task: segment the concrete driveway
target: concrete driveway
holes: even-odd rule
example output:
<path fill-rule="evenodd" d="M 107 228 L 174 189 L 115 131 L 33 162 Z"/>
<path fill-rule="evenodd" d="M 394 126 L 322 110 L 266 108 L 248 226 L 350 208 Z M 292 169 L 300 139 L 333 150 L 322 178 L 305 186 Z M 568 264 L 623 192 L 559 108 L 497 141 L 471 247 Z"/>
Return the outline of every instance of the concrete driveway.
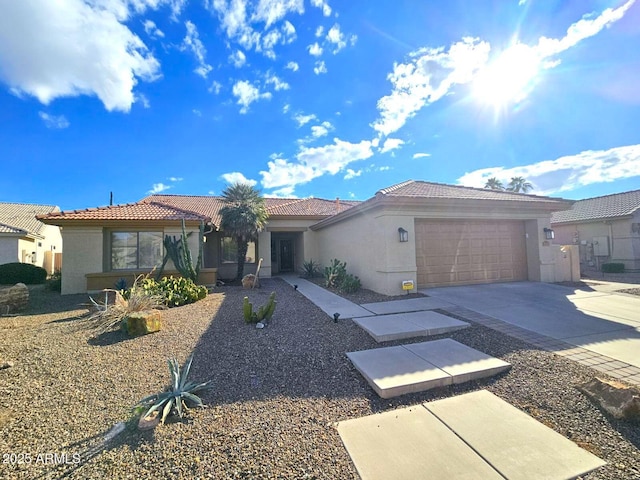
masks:
<path fill-rule="evenodd" d="M 422 293 L 498 319 L 525 329 L 581 347 L 640 368 L 640 296 L 613 293 L 606 286 L 579 289 L 552 284 L 532 282 L 515 282 L 495 284 L 425 289 Z M 628 288 L 637 286 L 629 284 Z"/>

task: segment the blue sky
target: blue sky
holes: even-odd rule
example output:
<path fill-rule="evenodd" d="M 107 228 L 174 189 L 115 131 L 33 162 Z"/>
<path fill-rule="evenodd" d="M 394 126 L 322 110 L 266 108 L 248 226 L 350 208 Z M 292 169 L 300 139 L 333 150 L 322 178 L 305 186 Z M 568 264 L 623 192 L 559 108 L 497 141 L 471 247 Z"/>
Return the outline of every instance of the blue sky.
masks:
<path fill-rule="evenodd" d="M 112 191 L 115 203 L 135 202 L 149 193 L 219 195 L 229 182 L 248 181 L 270 196 L 366 199 L 384 187 L 409 179 L 482 187 L 492 175 L 506 182 L 513 176 L 525 176 L 535 187 L 532 193 L 579 199 L 640 188 L 640 1 L 589 0 L 397 1 L 265 0 L 0 0 L 0 201 L 55 204 L 66 210 L 107 205 Z"/>

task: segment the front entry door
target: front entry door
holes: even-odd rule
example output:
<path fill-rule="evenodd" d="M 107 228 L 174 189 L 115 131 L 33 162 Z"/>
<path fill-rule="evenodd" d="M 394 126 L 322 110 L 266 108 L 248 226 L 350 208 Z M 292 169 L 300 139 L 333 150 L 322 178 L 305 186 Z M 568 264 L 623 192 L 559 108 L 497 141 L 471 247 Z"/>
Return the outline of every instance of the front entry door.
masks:
<path fill-rule="evenodd" d="M 279 243 L 280 245 L 280 265 L 279 272 L 291 272 L 294 270 L 293 259 L 293 245 L 292 240 L 288 239 L 281 239 Z"/>

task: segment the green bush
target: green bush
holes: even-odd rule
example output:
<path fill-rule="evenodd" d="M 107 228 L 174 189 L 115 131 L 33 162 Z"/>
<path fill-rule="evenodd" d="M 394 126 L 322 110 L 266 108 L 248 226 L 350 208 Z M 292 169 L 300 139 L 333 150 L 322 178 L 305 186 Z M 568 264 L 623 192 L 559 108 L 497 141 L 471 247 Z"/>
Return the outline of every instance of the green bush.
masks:
<path fill-rule="evenodd" d="M 314 278 L 322 275 L 321 274 L 320 265 L 316 262 L 312 260 L 303 262 L 301 275 L 305 278 Z"/>
<path fill-rule="evenodd" d="M 49 290 L 59 292 L 61 292 L 61 270 L 57 270 L 45 281 L 45 287 Z"/>
<path fill-rule="evenodd" d="M 602 264 L 601 269 L 603 273 L 623 273 L 625 270 L 625 265 L 622 263 L 606 263 Z"/>
<path fill-rule="evenodd" d="M 354 293 L 358 291 L 361 287 L 361 283 L 359 277 L 355 276 L 351 274 L 346 274 L 343 279 L 339 287 L 339 290 L 345 293 Z"/>
<path fill-rule="evenodd" d="M 325 283 L 328 288 L 335 288 L 345 293 L 356 293 L 361 287 L 361 283 L 359 277 L 347 273 L 346 268 L 346 262 L 341 262 L 337 259 L 333 259 L 328 267 L 325 267 L 324 273 Z"/>
<path fill-rule="evenodd" d="M 0 265 L 0 284 L 10 284 L 12 285 L 17 283 L 32 284 L 40 284 L 44 283 L 47 277 L 47 273 L 45 269 L 28 263 L 16 263 L 18 262 Z"/>
<path fill-rule="evenodd" d="M 157 280 L 150 278 L 144 278 L 136 288 L 141 288 L 146 293 L 150 295 L 159 295 L 163 297 L 165 305 L 172 307 L 180 306 L 193 303 L 206 297 L 208 292 L 206 287 L 197 285 L 192 280 L 181 277 L 175 277 L 171 276 Z"/>
<path fill-rule="evenodd" d="M 325 283 L 327 287 L 337 288 L 341 285 L 344 278 L 346 274 L 346 262 L 341 262 L 337 259 L 333 259 L 329 266 L 325 267 L 324 274 Z"/>

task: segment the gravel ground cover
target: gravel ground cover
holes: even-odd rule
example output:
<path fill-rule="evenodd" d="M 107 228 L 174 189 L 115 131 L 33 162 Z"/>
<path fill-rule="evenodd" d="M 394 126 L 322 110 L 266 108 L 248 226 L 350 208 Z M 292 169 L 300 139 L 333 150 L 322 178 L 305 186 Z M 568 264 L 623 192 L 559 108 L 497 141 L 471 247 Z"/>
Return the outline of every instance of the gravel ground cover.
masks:
<path fill-rule="evenodd" d="M 495 378 L 386 400 L 378 398 L 346 358 L 345 352 L 379 347 L 368 335 L 348 319 L 335 323 L 298 292 L 279 279 L 264 280 L 262 289 L 247 291 L 237 287 L 220 288 L 198 303 L 165 311 L 163 331 L 130 340 L 117 331 L 89 340 L 90 332 L 81 327 L 87 296 L 62 296 L 42 290 L 33 291 L 30 310 L 22 316 L 0 318 L 0 359 L 15 361 L 15 366 L 0 371 L 0 479 L 105 478 L 245 478 L 340 479 L 359 478 L 334 427 L 335 422 L 479 389 L 484 387 L 607 461 L 608 465 L 584 477 L 588 479 L 640 479 L 640 427 L 608 418 L 573 387 L 594 377 L 593 370 L 478 325 L 448 335 L 460 342 L 512 363 L 512 370 Z M 215 388 L 201 395 L 208 407 L 190 411 L 185 420 L 175 420 L 146 433 L 136 430 L 130 409 L 140 398 L 163 389 L 168 382 L 167 357 L 176 356 L 181 364 L 192 351 L 195 355 L 191 378 L 200 381 L 211 380 Z M 271 323 L 261 330 L 242 322 L 241 301 L 247 293 L 256 306 L 266 301 L 271 290 L 276 292 L 278 305 Z M 103 439 L 117 422 L 127 422 L 124 431 L 105 444 Z"/>

